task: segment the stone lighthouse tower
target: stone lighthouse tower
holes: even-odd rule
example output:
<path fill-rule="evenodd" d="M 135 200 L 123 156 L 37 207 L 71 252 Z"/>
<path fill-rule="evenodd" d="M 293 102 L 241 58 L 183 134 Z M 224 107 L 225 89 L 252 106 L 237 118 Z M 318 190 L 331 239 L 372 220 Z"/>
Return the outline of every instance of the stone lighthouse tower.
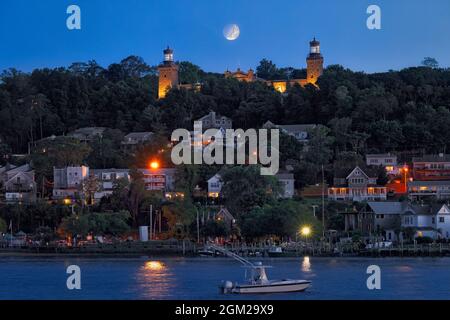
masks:
<path fill-rule="evenodd" d="M 164 98 L 169 90 L 173 87 L 177 87 L 179 84 L 178 69 L 178 65 L 174 64 L 173 54 L 173 50 L 168 47 L 163 51 L 164 55 L 164 61 L 158 67 L 159 74 L 158 93 L 158 99 Z"/>
<path fill-rule="evenodd" d="M 310 52 L 306 60 L 307 62 L 307 82 L 312 84 L 316 84 L 318 78 L 322 75 L 323 71 L 323 65 L 324 59 L 320 52 L 320 42 L 314 38 L 310 43 Z"/>

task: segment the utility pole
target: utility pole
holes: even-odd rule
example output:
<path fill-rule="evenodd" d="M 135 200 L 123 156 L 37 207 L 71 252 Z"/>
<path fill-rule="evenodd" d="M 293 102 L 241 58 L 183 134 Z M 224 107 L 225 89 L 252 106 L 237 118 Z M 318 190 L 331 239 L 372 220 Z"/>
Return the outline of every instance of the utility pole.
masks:
<path fill-rule="evenodd" d="M 151 203 L 150 208 L 150 221 L 149 225 L 150 223 L 149 227 L 150 235 L 149 239 L 152 240 L 152 223 L 153 225 L 152 220 L 153 220 L 152 217 L 152 213 L 153 207 Z"/>
<path fill-rule="evenodd" d="M 324 191 L 325 187 L 324 182 L 325 182 L 324 177 L 324 167 L 322 163 L 322 165 L 322 200 L 322 220 L 323 234 L 323 238 L 325 238 L 325 212 L 324 207 L 325 203 L 324 199 L 325 195 L 324 196 L 325 189 Z"/>
<path fill-rule="evenodd" d="M 199 226 L 199 216 L 198 207 L 196 208 L 197 218 L 197 243 L 201 242 L 200 241 Z"/>
<path fill-rule="evenodd" d="M 163 211 L 159 210 L 159 232 L 161 235 L 161 226 L 162 212 Z"/>

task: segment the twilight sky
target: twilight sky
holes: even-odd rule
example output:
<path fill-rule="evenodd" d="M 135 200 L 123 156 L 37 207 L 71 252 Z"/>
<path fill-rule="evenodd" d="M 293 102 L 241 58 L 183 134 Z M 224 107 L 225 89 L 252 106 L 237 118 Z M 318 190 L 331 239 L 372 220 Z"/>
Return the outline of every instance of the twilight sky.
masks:
<path fill-rule="evenodd" d="M 305 67 L 305 58 L 308 51 L 308 41 L 315 35 L 321 42 L 321 48 L 326 64 L 341 64 L 354 70 L 370 72 L 383 71 L 418 65 L 425 56 L 435 57 L 443 67 L 450 67 L 450 0 L 444 0 L 266 0 L 33 0 L 0 0 L 0 70 L 11 67 L 26 71 L 39 67 L 67 66 L 76 61 L 87 61 L 93 59 L 104 66 L 133 54 L 142 56 L 149 65 L 157 65 L 162 59 L 162 50 L 167 44 L 175 49 L 175 60 L 187 60 L 199 65 L 206 71 L 222 72 L 227 69 L 256 67 L 261 58 L 268 58 L 280 66 Z M 369 30 L 366 26 L 366 9 L 371 4 L 380 5 L 382 12 L 382 30 Z M 80 5 L 82 29 L 69 31 L 66 26 L 66 8 L 72 4 Z M 222 34 L 224 26 L 231 23 L 239 24 L 241 35 L 236 41 L 227 41 Z"/>

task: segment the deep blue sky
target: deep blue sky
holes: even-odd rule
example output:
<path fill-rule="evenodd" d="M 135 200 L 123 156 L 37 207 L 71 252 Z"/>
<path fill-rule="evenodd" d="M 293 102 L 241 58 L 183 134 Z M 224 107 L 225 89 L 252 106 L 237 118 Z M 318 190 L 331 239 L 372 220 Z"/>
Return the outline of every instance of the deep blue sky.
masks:
<path fill-rule="evenodd" d="M 15 0 L 0 0 L 0 70 L 11 67 L 27 71 L 37 67 L 69 66 L 71 62 L 94 59 L 105 66 L 132 54 L 142 56 L 148 64 L 155 65 L 162 60 L 162 49 L 167 45 L 174 47 L 176 60 L 188 60 L 201 66 L 204 70 L 222 72 L 227 68 L 254 68 L 263 57 L 273 60 L 279 66 L 304 67 L 309 41 L 315 35 L 320 41 L 326 64 L 341 64 L 354 70 L 373 72 L 418 65 L 424 56 L 434 56 L 443 67 L 450 67 L 450 0 L 444 0 L 224 0 Z M 382 10 L 382 31 L 373 31 L 366 29 L 366 9 L 369 4 L 378 4 Z M 66 27 L 66 8 L 71 4 L 80 5 L 82 13 L 82 30 L 70 32 Z M 227 41 L 222 34 L 223 27 L 230 23 L 239 24 L 241 31 L 241 37 L 233 42 Z"/>

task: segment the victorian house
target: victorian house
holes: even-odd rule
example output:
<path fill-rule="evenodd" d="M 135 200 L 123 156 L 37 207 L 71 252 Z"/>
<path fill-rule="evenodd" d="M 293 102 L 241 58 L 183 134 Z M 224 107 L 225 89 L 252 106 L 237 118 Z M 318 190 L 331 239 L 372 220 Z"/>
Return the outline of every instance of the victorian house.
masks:
<path fill-rule="evenodd" d="M 363 170 L 358 166 L 346 175 L 338 176 L 334 178 L 334 186 L 328 189 L 328 198 L 331 200 L 364 201 L 385 200 L 387 199 L 387 188 L 384 186 L 377 185 L 377 175 L 371 170 L 367 169 Z"/>

